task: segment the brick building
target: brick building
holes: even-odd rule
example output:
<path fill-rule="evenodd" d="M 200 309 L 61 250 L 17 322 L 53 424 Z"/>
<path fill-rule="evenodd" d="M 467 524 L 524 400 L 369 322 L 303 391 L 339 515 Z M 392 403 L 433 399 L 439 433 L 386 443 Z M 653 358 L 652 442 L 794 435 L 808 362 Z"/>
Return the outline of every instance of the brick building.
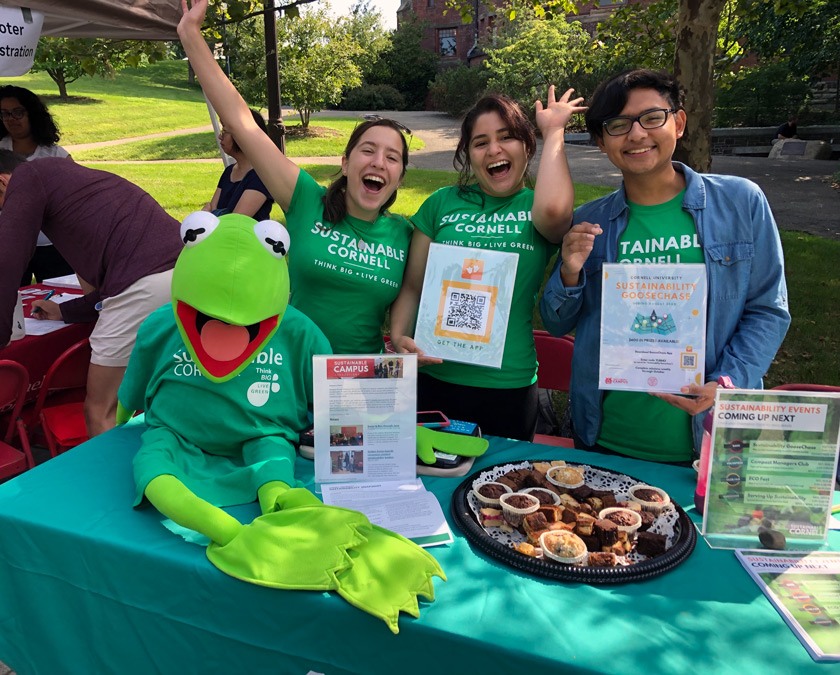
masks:
<path fill-rule="evenodd" d="M 481 60 L 484 55 L 477 43 L 479 39 L 492 32 L 497 11 L 505 4 L 505 0 L 473 0 L 473 21 L 464 23 L 457 11 L 446 8 L 446 0 L 402 0 L 397 12 L 398 25 L 415 17 L 426 24 L 422 44 L 423 48 L 441 55 L 441 67 L 449 67 L 461 64 L 470 64 Z M 605 18 L 615 7 L 635 0 L 602 0 L 599 5 L 590 4 L 582 6 L 577 15 L 568 15 L 568 20 L 577 20 L 592 34 L 597 23 Z"/>

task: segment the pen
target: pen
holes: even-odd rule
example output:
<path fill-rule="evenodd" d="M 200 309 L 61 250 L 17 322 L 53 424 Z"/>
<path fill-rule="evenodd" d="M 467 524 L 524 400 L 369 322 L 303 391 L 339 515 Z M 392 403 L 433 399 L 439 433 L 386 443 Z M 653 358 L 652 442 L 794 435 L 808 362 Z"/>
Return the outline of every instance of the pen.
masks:
<path fill-rule="evenodd" d="M 50 299 L 55 294 L 55 290 L 51 290 L 42 298 L 41 299 L 45 301 Z M 39 312 L 38 313 L 42 312 L 41 308 L 37 307 L 36 307 L 32 310 L 32 314 L 33 313 Z"/>

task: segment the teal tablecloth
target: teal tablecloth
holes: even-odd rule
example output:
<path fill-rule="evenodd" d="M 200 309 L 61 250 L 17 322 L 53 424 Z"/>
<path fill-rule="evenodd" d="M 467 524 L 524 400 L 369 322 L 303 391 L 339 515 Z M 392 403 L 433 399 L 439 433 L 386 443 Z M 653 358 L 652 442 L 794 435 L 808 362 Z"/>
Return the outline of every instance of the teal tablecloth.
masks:
<path fill-rule="evenodd" d="M 207 562 L 202 548 L 188 544 L 162 527 L 155 510 L 132 511 L 131 458 L 138 446 L 141 427 L 136 424 L 114 430 L 0 486 L 0 659 L 20 673 L 180 673 L 365 673 L 530 673 L 542 675 L 561 672 L 690 673 L 825 672 L 837 665 L 815 663 L 728 550 L 710 550 L 701 539 L 692 557 L 674 570 L 644 583 L 599 587 L 551 582 L 516 572 L 475 551 L 456 528 L 454 544 L 431 549 L 448 574 L 449 582 L 436 581 L 437 600 L 422 606 L 420 619 L 402 618 L 400 635 L 392 635 L 383 624 L 328 593 L 280 591 L 249 585 L 223 575 Z M 663 487 L 683 506 L 691 505 L 695 478 L 693 470 L 495 439 L 488 455 L 476 463 L 476 468 L 519 458 L 564 458 L 604 466 Z M 424 478 L 446 510 L 460 478 Z M 311 479 L 312 464 L 299 459 L 298 475 Z M 256 515 L 256 506 L 233 510 L 244 521 Z"/>

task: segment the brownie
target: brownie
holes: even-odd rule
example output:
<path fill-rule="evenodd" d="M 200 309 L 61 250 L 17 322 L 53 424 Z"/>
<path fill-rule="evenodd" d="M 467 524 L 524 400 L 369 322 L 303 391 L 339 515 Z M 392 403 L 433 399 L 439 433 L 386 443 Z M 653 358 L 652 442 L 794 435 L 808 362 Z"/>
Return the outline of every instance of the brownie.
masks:
<path fill-rule="evenodd" d="M 563 506 L 553 505 L 543 505 L 538 508 L 538 512 L 543 513 L 548 523 L 562 521 L 562 514 L 564 510 Z"/>
<path fill-rule="evenodd" d="M 601 496 L 602 502 L 604 508 L 612 507 L 616 506 L 617 502 L 615 495 L 611 493 L 606 494 Z"/>
<path fill-rule="evenodd" d="M 582 501 L 589 497 L 592 493 L 592 488 L 584 484 L 576 488 L 571 489 L 569 493 L 578 501 Z"/>
<path fill-rule="evenodd" d="M 501 485 L 493 484 L 482 484 L 476 491 L 487 499 L 498 499 L 503 494 L 507 492 Z"/>
<path fill-rule="evenodd" d="M 584 542 L 586 546 L 588 551 L 592 552 L 601 550 L 601 546 L 599 538 L 595 535 L 583 535 L 577 534 Z"/>
<path fill-rule="evenodd" d="M 617 541 L 618 533 L 617 525 L 612 521 L 604 519 L 597 519 L 594 525 L 594 532 L 597 535 L 602 547 L 607 547 L 612 545 Z"/>
<path fill-rule="evenodd" d="M 641 520 L 640 531 L 645 531 L 649 530 L 649 529 L 656 519 L 656 516 L 651 512 L 647 511 L 643 511 L 639 513 Z"/>
<path fill-rule="evenodd" d="M 569 505 L 565 505 L 561 520 L 568 523 L 576 523 L 579 512 L 579 508 Z"/>
<path fill-rule="evenodd" d="M 537 510 L 536 512 L 526 515 L 523 521 L 523 526 L 526 532 L 531 532 L 548 529 L 548 522 L 544 514 Z"/>
<path fill-rule="evenodd" d="M 522 476 L 521 484 L 523 488 L 534 487 L 543 487 L 543 483 L 547 482 L 544 475 L 535 470 L 531 470 Z"/>
<path fill-rule="evenodd" d="M 516 482 L 506 475 L 498 478 L 494 481 L 503 484 L 509 487 L 514 491 L 518 490 L 518 486 Z"/>
<path fill-rule="evenodd" d="M 587 565 L 594 567 L 614 567 L 617 563 L 617 559 L 615 554 L 611 552 L 589 552 Z"/>
<path fill-rule="evenodd" d="M 653 533 L 645 530 L 645 532 L 639 532 L 636 541 L 636 551 L 640 554 L 651 557 L 663 554 L 666 550 L 667 543 L 667 539 L 665 535 Z"/>
<path fill-rule="evenodd" d="M 538 489 L 528 493 L 537 498 L 541 505 L 554 504 L 554 500 L 551 494 L 542 490 L 543 489 Z"/>

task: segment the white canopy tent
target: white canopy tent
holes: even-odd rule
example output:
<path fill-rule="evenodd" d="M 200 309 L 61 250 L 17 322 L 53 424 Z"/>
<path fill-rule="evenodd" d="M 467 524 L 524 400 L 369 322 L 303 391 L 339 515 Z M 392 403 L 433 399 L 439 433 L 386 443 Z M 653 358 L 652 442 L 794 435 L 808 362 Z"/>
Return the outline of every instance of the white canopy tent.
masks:
<path fill-rule="evenodd" d="M 100 38 L 164 40 L 177 40 L 176 27 L 181 14 L 180 0 L 0 0 L 0 6 L 13 7 L 25 6 L 43 13 L 45 17 L 42 35 L 49 37 Z"/>

